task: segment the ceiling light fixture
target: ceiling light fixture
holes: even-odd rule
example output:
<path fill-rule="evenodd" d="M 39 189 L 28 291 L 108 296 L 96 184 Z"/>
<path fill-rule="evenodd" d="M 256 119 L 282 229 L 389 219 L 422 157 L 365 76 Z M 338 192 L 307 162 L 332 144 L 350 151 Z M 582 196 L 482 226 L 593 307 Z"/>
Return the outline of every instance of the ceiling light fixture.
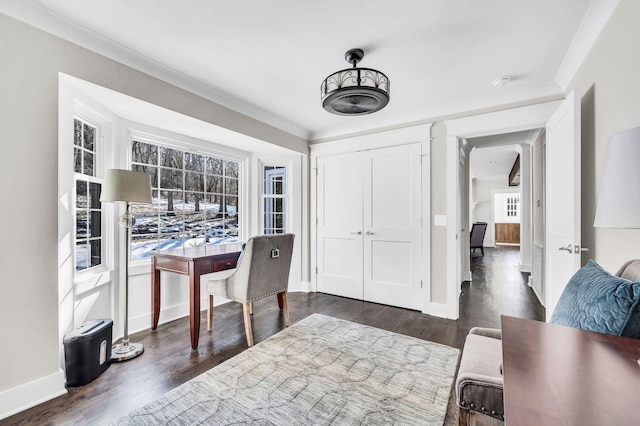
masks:
<path fill-rule="evenodd" d="M 321 85 L 322 107 L 329 112 L 340 115 L 364 115 L 379 111 L 389 103 L 390 84 L 389 80 L 385 74 L 373 69 L 356 67 L 357 63 L 361 61 L 364 56 L 364 50 L 356 48 L 348 50 L 345 54 L 346 61 L 352 64 L 353 68 L 345 69 L 334 73 L 325 78 Z"/>

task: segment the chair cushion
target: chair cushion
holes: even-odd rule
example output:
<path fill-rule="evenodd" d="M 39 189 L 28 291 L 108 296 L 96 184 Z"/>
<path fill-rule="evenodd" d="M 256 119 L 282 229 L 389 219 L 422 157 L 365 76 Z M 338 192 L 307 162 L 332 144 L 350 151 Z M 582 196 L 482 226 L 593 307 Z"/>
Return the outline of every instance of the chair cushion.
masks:
<path fill-rule="evenodd" d="M 576 272 L 565 288 L 552 315 L 550 322 L 556 324 L 592 331 L 621 336 L 640 338 L 640 282 L 633 282 L 626 279 L 612 275 L 603 269 L 592 259 L 585 266 Z"/>
<path fill-rule="evenodd" d="M 502 343 L 500 339 L 474 334 L 469 334 L 466 339 L 461 359 L 455 387 L 458 406 L 468 410 L 474 410 L 503 421 L 504 408 L 503 393 L 503 379 L 500 369 L 502 362 Z"/>

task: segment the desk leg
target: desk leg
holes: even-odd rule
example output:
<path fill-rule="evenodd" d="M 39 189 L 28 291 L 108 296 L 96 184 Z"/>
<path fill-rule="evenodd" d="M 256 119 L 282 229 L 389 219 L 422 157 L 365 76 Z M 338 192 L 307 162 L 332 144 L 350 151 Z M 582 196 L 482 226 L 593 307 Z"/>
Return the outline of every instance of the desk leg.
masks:
<path fill-rule="evenodd" d="M 200 322 L 200 271 L 196 270 L 196 266 L 192 260 L 189 264 L 190 297 L 190 325 L 191 343 L 192 349 L 197 349 L 199 340 Z"/>
<path fill-rule="evenodd" d="M 156 269 L 156 257 L 152 256 L 151 286 L 152 300 L 152 324 L 151 329 L 154 330 L 156 329 L 159 321 L 160 307 L 160 277 L 161 275 L 160 270 Z"/>

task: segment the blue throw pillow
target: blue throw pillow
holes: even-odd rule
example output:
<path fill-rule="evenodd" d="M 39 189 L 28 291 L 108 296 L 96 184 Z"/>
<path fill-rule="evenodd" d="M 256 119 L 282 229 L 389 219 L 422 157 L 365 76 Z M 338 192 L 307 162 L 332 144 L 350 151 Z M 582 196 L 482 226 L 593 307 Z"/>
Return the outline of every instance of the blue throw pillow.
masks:
<path fill-rule="evenodd" d="M 640 338 L 640 282 L 632 282 L 626 279 L 612 275 L 590 259 L 587 264 L 575 273 L 565 288 L 552 315 L 550 322 L 556 324 L 592 331 L 621 336 Z"/>

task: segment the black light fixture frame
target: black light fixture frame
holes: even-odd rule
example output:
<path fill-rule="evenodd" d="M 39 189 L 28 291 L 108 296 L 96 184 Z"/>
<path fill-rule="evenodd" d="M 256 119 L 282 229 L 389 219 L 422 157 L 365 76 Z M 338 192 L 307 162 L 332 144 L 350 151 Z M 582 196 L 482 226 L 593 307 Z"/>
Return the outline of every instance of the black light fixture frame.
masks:
<path fill-rule="evenodd" d="M 390 97 L 390 81 L 384 73 L 370 68 L 358 68 L 357 64 L 363 59 L 364 50 L 356 48 L 348 50 L 345 54 L 345 60 L 352 64 L 352 68 L 344 69 L 331 74 L 321 83 L 321 95 L 323 108 L 329 112 L 339 115 L 363 115 L 372 113 L 380 110 L 388 104 Z"/>

